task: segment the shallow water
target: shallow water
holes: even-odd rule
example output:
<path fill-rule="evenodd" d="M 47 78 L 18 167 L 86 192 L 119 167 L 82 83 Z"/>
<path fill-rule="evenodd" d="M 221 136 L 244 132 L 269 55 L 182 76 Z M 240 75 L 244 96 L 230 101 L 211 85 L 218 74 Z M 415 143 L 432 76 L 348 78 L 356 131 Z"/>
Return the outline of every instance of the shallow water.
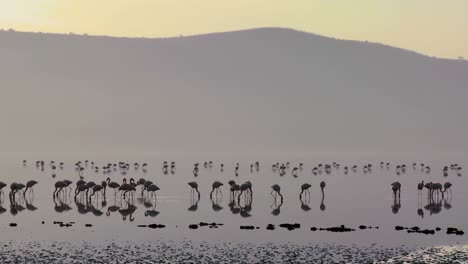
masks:
<path fill-rule="evenodd" d="M 347 245 L 416 246 L 467 244 L 467 235 L 458 236 L 445 234 L 446 227 L 454 227 L 468 232 L 468 193 L 468 182 L 462 172 L 461 177 L 452 172 L 446 177 L 442 177 L 442 167 L 456 162 L 464 168 L 468 165 L 464 156 L 418 159 L 402 155 L 388 156 L 360 155 L 339 157 L 335 155 L 319 156 L 305 156 L 291 158 L 220 156 L 216 159 L 174 156 L 163 159 L 157 156 L 113 157 L 100 157 L 88 158 L 101 167 L 108 162 L 116 163 L 121 160 L 131 163 L 136 162 L 149 164 L 147 172 L 131 167 L 127 175 L 122 175 L 118 169 L 110 174 L 96 173 L 87 168 L 84 172 L 84 180 L 99 183 L 108 177 L 120 183 L 123 178 L 143 178 L 155 182 L 161 189 L 157 194 L 157 201 L 146 207 L 141 200 L 135 199 L 136 209 L 133 214 L 125 217 L 118 211 L 106 213 L 111 205 L 125 209 L 128 204 L 119 197 L 115 198 L 113 190 L 107 189 L 106 205 L 102 206 L 102 198 L 95 199 L 80 212 L 72 196 L 61 196 L 61 200 L 53 199 L 54 181 L 68 179 L 73 181 L 73 189 L 79 177 L 73 164 L 86 158 L 55 155 L 46 158 L 28 157 L 28 166 L 23 166 L 21 157 L 1 157 L 2 176 L 1 180 L 8 184 L 4 189 L 6 199 L 1 202 L 4 209 L 0 215 L 0 231 L 4 240 L 21 241 L 64 241 L 80 243 L 84 241 L 137 241 L 164 240 L 179 241 L 264 243 L 268 242 L 304 244 L 309 243 L 336 243 Z M 228 179 L 241 183 L 249 179 L 253 185 L 252 209 L 247 217 L 232 213 L 229 207 Z M 449 180 L 453 185 L 453 195 L 441 202 L 440 212 L 432 213 L 423 207 L 427 205 L 426 190 L 420 198 L 415 185 L 422 180 L 444 183 Z M 34 197 L 18 202 L 25 210 L 12 210 L 8 197 L 10 182 L 25 182 L 32 179 L 39 182 L 34 188 Z M 304 166 L 295 179 L 289 170 L 282 178 L 270 168 L 273 163 L 290 161 L 292 167 L 303 161 Z M 198 181 L 201 196 L 197 211 L 188 211 L 191 204 L 189 181 Z M 310 169 L 320 163 L 330 163 L 334 161 L 341 164 L 341 169 L 334 169 L 330 175 L 325 174 L 313 175 Z M 427 235 L 394 230 L 396 225 L 426 228 L 441 227 L 442 231 Z M 401 207 L 396 213 L 392 208 L 393 200 L 390 184 L 395 181 L 402 182 Z M 309 211 L 302 210 L 299 198 L 300 187 L 303 183 L 311 183 Z M 214 180 L 223 182 L 222 197 L 218 196 L 218 205 L 214 206 L 209 196 L 211 185 Z M 272 184 L 280 184 L 284 200 L 279 212 L 270 193 Z M 339 225 L 354 228 L 355 232 L 337 233 L 322 231 L 310 231 L 311 227 L 330 227 Z M 161 171 L 162 160 L 176 161 L 176 173 L 165 175 Z M 199 177 L 193 177 L 193 163 L 211 160 L 215 163 L 211 169 L 200 166 Z M 214 222 L 224 224 L 217 228 L 201 227 L 196 230 L 189 229 L 188 225 L 200 222 Z M 52 159 L 58 162 L 62 161 L 66 164 L 63 170 L 57 169 L 55 179 L 48 163 Z M 412 162 L 424 163 L 432 167 L 431 173 L 412 168 Z M 283 223 L 300 223 L 300 229 L 289 231 L 278 226 Z M 394 165 L 406 163 L 408 167 L 405 174 L 396 176 Z M 155 223 L 164 224 L 165 228 L 152 229 L 137 226 Z M 43 159 L 47 162 L 43 172 L 33 164 L 38 159 Z M 258 160 L 260 164 L 259 172 L 250 173 L 250 164 Z M 357 172 L 350 171 L 345 176 L 343 166 L 359 165 Z M 373 164 L 372 173 L 363 173 L 361 166 L 368 163 Z M 61 227 L 52 221 L 75 222 L 71 227 Z M 324 202 L 319 185 L 322 180 L 326 182 Z M 391 169 L 380 167 L 379 161 L 391 162 Z M 240 226 L 251 225 L 260 228 L 253 230 L 241 230 Z M 235 162 L 240 162 L 239 177 L 234 175 Z M 359 224 L 380 228 L 359 230 Z M 276 224 L 276 230 L 265 230 L 268 224 Z M 220 162 L 225 164 L 224 172 L 220 172 Z M 424 218 L 417 214 L 420 207 L 424 213 Z M 17 227 L 10 227 L 9 223 L 17 223 Z M 93 224 L 89 228 L 84 224 Z M 141 197 L 138 191 L 136 197 Z"/>
<path fill-rule="evenodd" d="M 374 244 L 366 246 L 326 244 L 263 243 L 208 242 L 180 241 L 153 241 L 125 243 L 110 241 L 106 243 L 84 242 L 77 244 L 66 242 L 44 241 L 0 243 L 3 253 L 0 257 L 1 262 L 30 263 L 120 263 L 433 263 L 466 263 L 468 259 L 468 250 L 467 246 L 437 247 L 431 247 L 414 250 L 406 247 L 384 247 Z"/>

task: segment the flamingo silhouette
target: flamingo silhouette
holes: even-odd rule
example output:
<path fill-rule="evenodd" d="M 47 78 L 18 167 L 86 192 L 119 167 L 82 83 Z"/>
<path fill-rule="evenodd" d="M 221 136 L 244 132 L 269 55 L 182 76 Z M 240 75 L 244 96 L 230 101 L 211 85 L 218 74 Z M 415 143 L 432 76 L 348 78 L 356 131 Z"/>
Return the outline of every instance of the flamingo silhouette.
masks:
<path fill-rule="evenodd" d="M 57 181 L 54 185 L 55 189 L 53 193 L 53 197 L 58 196 L 58 193 L 62 191 L 63 188 L 67 187 L 66 183 L 63 181 Z"/>
<path fill-rule="evenodd" d="M 191 188 L 191 196 L 193 196 L 195 191 L 198 193 L 198 199 L 200 199 L 200 193 L 198 189 L 198 184 L 195 182 L 189 182 L 188 184 Z"/>
<path fill-rule="evenodd" d="M 117 190 L 120 186 L 121 185 L 116 182 L 111 182 L 111 180 L 109 177 L 105 180 L 107 181 L 107 186 L 113 189 L 114 189 L 114 198 L 116 195 Z"/>
<path fill-rule="evenodd" d="M 144 185 L 143 183 L 143 188 L 141 192 L 141 196 L 143 196 L 145 190 L 147 190 L 147 188 L 153 184 L 152 181 L 145 181 Z"/>
<path fill-rule="evenodd" d="M 149 185 L 151 186 L 146 187 L 146 189 L 156 200 L 156 191 L 160 190 L 160 189 L 157 185 L 153 184 Z"/>
<path fill-rule="evenodd" d="M 421 193 L 424 187 L 424 181 L 420 182 L 422 183 L 418 183 L 417 187 L 418 191 L 418 193 Z"/>
<path fill-rule="evenodd" d="M 394 193 L 394 197 L 396 198 L 398 192 L 398 197 L 400 197 L 401 191 L 401 184 L 399 182 L 395 182 L 391 184 L 393 193 Z"/>
<path fill-rule="evenodd" d="M 215 181 L 214 183 L 213 181 L 212 187 L 212 191 L 210 193 L 210 198 L 211 198 L 214 191 L 216 191 L 216 195 L 219 191 L 219 194 L 220 192 L 222 197 L 222 193 L 220 189 L 219 189 L 222 185 L 223 187 L 223 183 L 219 182 L 220 181 Z"/>
<path fill-rule="evenodd" d="M 305 191 L 306 195 L 309 194 L 310 196 L 310 192 L 309 189 L 312 185 L 308 183 L 304 183 L 303 185 L 302 183 L 301 190 L 299 197 L 301 201 L 302 199 L 302 195 Z"/>
<path fill-rule="evenodd" d="M 74 199 L 75 197 L 75 201 L 76 199 L 78 195 L 78 194 L 86 192 L 86 200 L 88 200 L 88 194 L 89 186 L 86 184 L 81 184 L 83 185 L 79 185 L 76 189 Z"/>
<path fill-rule="evenodd" d="M 452 193 L 451 188 L 452 184 L 450 182 L 446 182 L 445 184 L 444 182 L 444 188 L 443 192 L 441 189 L 442 194 L 442 198 L 444 198 L 444 194 L 447 190 L 447 188 L 450 192 L 450 194 Z"/>
<path fill-rule="evenodd" d="M 3 190 L 3 188 L 7 186 L 7 184 L 4 184 L 6 183 L 0 181 L 0 195 L 4 196 L 2 195 L 4 195 Z"/>
<path fill-rule="evenodd" d="M 275 184 L 270 187 L 272 188 L 271 195 L 273 195 L 275 200 L 276 200 L 277 196 L 277 195 L 281 197 L 281 205 L 283 201 L 283 197 L 281 193 L 281 189 L 279 185 L 277 184 Z"/>
<path fill-rule="evenodd" d="M 26 183 L 26 188 L 23 193 L 23 195 L 24 197 L 26 193 L 30 188 L 30 190 L 34 196 L 33 186 L 35 186 L 38 182 L 34 180 L 31 180 Z"/>
<path fill-rule="evenodd" d="M 252 200 L 252 185 L 250 181 L 248 181 L 244 183 L 240 186 L 240 192 L 238 196 L 238 204 L 240 204 L 240 199 L 242 195 L 243 192 L 247 201 L 250 200 Z M 247 196 L 250 196 L 250 199 L 247 199 Z"/>

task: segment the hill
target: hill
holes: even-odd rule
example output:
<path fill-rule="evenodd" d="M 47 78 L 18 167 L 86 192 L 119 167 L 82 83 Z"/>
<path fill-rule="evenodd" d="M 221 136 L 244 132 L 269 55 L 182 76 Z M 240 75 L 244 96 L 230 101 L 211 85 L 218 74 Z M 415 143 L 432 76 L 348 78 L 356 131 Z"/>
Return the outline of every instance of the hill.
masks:
<path fill-rule="evenodd" d="M 144 39 L 14 32 L 0 32 L 0 117 L 3 122 L 0 138 L 1 152 L 59 151 L 72 152 L 183 152 L 212 151 L 235 152 L 426 152 L 466 152 L 468 128 L 466 120 L 468 91 L 468 63 L 461 60 L 437 59 L 413 52 L 380 44 L 334 39 L 288 29 L 262 28 L 249 30 L 165 39 Z"/>

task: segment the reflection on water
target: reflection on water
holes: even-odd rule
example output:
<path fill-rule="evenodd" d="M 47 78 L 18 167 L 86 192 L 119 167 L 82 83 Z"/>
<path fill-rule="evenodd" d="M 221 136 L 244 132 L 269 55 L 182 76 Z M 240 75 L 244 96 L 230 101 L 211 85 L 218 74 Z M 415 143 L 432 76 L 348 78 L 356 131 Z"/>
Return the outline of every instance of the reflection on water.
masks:
<path fill-rule="evenodd" d="M 224 209 L 223 208 L 221 205 L 222 201 L 222 195 L 214 195 L 216 196 L 211 196 L 210 198 L 212 205 L 212 207 L 213 211 L 218 212 Z"/>
<path fill-rule="evenodd" d="M 394 196 L 393 201 L 393 203 L 391 207 L 392 209 L 393 214 L 397 214 L 399 211 L 401 207 L 401 201 L 400 196 Z"/>
<path fill-rule="evenodd" d="M 154 221 L 164 224 L 185 227 L 193 221 L 213 221 L 226 223 L 227 228 L 247 224 L 261 227 L 267 223 L 275 224 L 297 222 L 306 225 L 312 222 L 317 226 L 372 224 L 391 227 L 404 220 L 410 225 L 429 223 L 443 226 L 446 220 L 463 229 L 468 227 L 461 219 L 467 216 L 468 208 L 465 202 L 467 197 L 459 191 L 467 188 L 468 184 L 463 177 L 457 177 L 461 172 L 460 166 L 447 166 L 446 173 L 442 162 L 426 163 L 406 166 L 403 162 L 362 162 L 358 159 L 341 164 L 335 161 L 325 159 L 284 161 L 248 161 L 233 158 L 233 162 L 207 161 L 197 162 L 191 161 L 131 162 L 100 162 L 96 161 L 68 162 L 38 162 L 36 166 L 28 166 L 28 163 L 4 163 L 10 178 L 3 178 L 4 183 L 0 182 L 0 221 L 27 221 L 32 224 L 56 217 L 63 220 L 91 223 L 95 225 L 106 225 L 95 234 L 111 235 L 115 229 L 129 237 L 138 237 L 130 231 L 133 226 L 129 222 Z M 311 238 L 304 232 L 286 237 L 307 241 Z M 390 187 L 392 182 L 400 183 L 390 196 Z M 336 239 L 325 234 L 318 234 L 319 239 Z M 423 180 L 431 184 L 420 189 L 418 184 Z M 225 237 L 237 237 L 231 231 L 215 231 L 227 233 Z M 28 188 L 32 176 L 38 183 Z M 4 191 L 10 191 L 9 200 L 5 199 Z M 172 236 L 181 230 L 170 230 Z M 53 229 L 44 226 L 45 230 L 53 233 Z M 255 194 L 255 212 L 252 208 Z M 354 236 L 372 236 L 368 233 Z M 442 179 L 447 183 L 437 184 Z M 187 187 L 191 189 L 187 198 Z M 391 203 L 391 213 L 387 207 Z M 388 228 L 377 232 L 387 232 Z M 447 180 L 454 184 L 450 187 Z M 13 189 L 9 188 L 14 182 Z"/>
<path fill-rule="evenodd" d="M 280 215 L 281 211 L 281 206 L 282 206 L 284 202 L 283 197 L 279 198 L 276 196 L 275 195 L 274 200 L 273 204 L 270 207 L 273 209 L 271 213 L 272 215 L 276 216 Z"/>

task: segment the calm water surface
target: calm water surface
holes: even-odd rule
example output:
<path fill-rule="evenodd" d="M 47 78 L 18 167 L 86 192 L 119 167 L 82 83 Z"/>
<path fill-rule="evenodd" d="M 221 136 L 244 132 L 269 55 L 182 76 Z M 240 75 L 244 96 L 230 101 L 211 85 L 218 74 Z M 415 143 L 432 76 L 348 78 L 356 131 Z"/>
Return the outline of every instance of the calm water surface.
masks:
<path fill-rule="evenodd" d="M 91 240 L 95 241 L 116 240 L 143 241 L 159 239 L 180 240 L 265 242 L 270 241 L 304 243 L 378 244 L 387 246 L 408 245 L 426 246 L 435 245 L 468 244 L 468 235 L 458 236 L 445 234 L 445 228 L 453 226 L 468 232 L 468 182 L 464 174 L 460 177 L 453 173 L 446 177 L 442 176 L 442 167 L 456 162 L 465 169 L 468 165 L 465 157 L 435 158 L 418 159 L 399 156 L 388 157 L 370 156 L 341 157 L 335 156 L 306 156 L 299 158 L 255 158 L 237 157 L 187 158 L 182 156 L 162 158 L 155 156 L 117 158 L 101 157 L 96 158 L 61 156 L 27 157 L 28 165 L 23 167 L 22 158 L 2 156 L 0 163 L 2 170 L 1 180 L 8 184 L 4 189 L 5 195 L 0 216 L 0 229 L 4 240 L 26 241 L 30 240 L 73 241 Z M 53 200 L 54 183 L 59 180 L 68 179 L 73 181 L 73 189 L 79 177 L 73 164 L 87 158 L 101 167 L 109 162 L 145 162 L 149 164 L 147 172 L 131 168 L 125 176 L 117 170 L 110 174 L 96 173 L 88 169 L 83 172 L 84 180 L 99 183 L 108 177 L 119 183 L 125 178 L 144 178 L 157 184 L 161 189 L 157 194 L 157 202 L 144 203 L 143 199 L 135 199 L 136 210 L 133 214 L 125 217 L 118 211 L 107 213 L 110 206 L 117 206 L 124 210 L 127 206 L 111 189 L 107 190 L 106 205 L 102 206 L 102 197 L 85 206 L 86 212 L 80 213 L 72 195 Z M 253 199 L 249 218 L 231 212 L 229 205 L 230 194 L 227 183 L 230 179 L 240 183 L 249 180 L 253 183 Z M 427 205 L 426 190 L 420 198 L 415 185 L 422 180 L 440 182 L 450 181 L 453 185 L 453 195 L 440 202 L 440 212 L 432 213 L 423 207 Z M 9 185 L 12 181 L 24 183 L 33 179 L 39 182 L 34 188 L 34 197 L 18 203 L 25 209 L 12 212 L 8 199 Z M 271 169 L 272 163 L 289 161 L 294 167 L 301 161 L 305 166 L 295 179 L 289 171 L 282 177 Z M 394 230 L 395 225 L 429 228 L 442 227 L 442 231 L 434 235 L 412 234 Z M 312 175 L 311 168 L 320 163 L 330 163 L 334 161 L 340 163 L 342 168 L 333 170 L 331 174 Z M 310 227 L 329 227 L 343 224 L 358 230 L 350 233 L 310 232 Z M 400 209 L 396 212 L 392 209 L 393 201 L 390 183 L 399 180 L 402 184 Z M 187 210 L 192 206 L 188 181 L 198 181 L 201 197 L 195 211 Z M 300 187 L 303 183 L 311 183 L 309 210 L 303 210 L 299 199 Z M 280 184 L 285 201 L 279 208 L 270 194 L 272 184 Z M 284 223 L 300 223 L 302 228 L 291 231 L 277 227 L 273 232 L 264 228 L 270 223 L 277 225 Z M 225 186 L 221 187 L 223 196 L 212 200 L 208 197 L 214 180 L 223 182 Z M 175 175 L 163 175 L 161 168 L 163 160 L 177 162 Z M 201 221 L 225 224 L 217 229 L 202 227 L 193 231 L 187 226 Z M 211 169 L 201 166 L 198 178 L 192 175 L 193 163 L 211 160 L 215 163 Z M 428 174 L 411 168 L 413 162 L 429 164 L 433 170 Z M 62 161 L 66 164 L 63 170 L 57 169 L 55 179 L 48 163 L 52 159 L 58 162 Z M 164 224 L 167 228 L 159 229 L 140 228 L 136 225 L 153 223 Z M 406 174 L 396 175 L 394 165 L 404 163 L 408 166 Z M 359 165 L 356 173 L 350 172 L 345 176 L 343 166 Z M 39 159 L 46 160 L 45 171 L 38 170 L 34 163 Z M 372 173 L 363 173 L 361 166 L 368 163 L 374 164 Z M 260 161 L 260 171 L 250 173 L 250 163 Z M 77 222 L 71 227 L 60 227 L 52 221 Z M 323 203 L 319 185 L 321 181 L 326 181 L 325 196 Z M 239 230 L 240 225 L 251 225 L 261 227 L 257 230 Z M 359 225 L 378 226 L 380 229 L 362 230 L 356 229 Z M 392 162 L 391 169 L 380 168 L 379 161 Z M 239 177 L 234 175 L 235 162 L 240 162 Z M 224 172 L 220 172 L 220 162 L 225 164 Z M 8 223 L 17 223 L 18 227 L 10 227 Z M 418 209 L 422 209 L 424 216 L 418 215 Z M 93 227 L 84 227 L 91 223 Z"/>

